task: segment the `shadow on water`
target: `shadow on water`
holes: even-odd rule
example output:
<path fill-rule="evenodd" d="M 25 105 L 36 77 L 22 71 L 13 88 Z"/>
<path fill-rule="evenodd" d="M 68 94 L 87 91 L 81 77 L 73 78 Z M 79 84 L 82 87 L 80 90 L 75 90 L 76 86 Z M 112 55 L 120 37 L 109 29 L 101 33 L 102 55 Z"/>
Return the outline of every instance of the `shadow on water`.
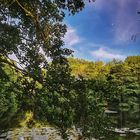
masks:
<path fill-rule="evenodd" d="M 140 140 L 140 114 L 139 110 L 138 112 L 132 112 L 132 111 L 130 112 L 125 110 L 121 110 L 119 111 L 111 111 L 107 112 L 107 114 L 109 117 L 113 126 L 114 126 L 114 129 L 110 130 L 114 133 L 113 134 L 111 137 L 112 138 L 106 138 L 102 140 Z"/>

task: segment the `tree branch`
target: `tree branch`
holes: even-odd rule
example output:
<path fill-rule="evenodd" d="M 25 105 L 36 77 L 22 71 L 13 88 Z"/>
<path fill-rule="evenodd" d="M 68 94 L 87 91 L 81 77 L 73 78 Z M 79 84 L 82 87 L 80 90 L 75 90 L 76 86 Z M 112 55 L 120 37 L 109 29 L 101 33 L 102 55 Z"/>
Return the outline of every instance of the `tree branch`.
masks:
<path fill-rule="evenodd" d="M 3 55 L 0 55 L 0 62 L 7 64 L 13 67 L 20 72 L 22 72 L 24 74 L 28 74 L 27 71 L 26 71 L 23 69 L 22 69 L 15 65 L 16 64 L 12 61 L 14 60 L 12 60 L 7 57 L 3 58 L 2 59 Z"/>
<path fill-rule="evenodd" d="M 30 16 L 31 16 L 33 19 L 34 15 L 24 7 L 22 6 L 18 0 L 16 0 L 17 4 Z"/>

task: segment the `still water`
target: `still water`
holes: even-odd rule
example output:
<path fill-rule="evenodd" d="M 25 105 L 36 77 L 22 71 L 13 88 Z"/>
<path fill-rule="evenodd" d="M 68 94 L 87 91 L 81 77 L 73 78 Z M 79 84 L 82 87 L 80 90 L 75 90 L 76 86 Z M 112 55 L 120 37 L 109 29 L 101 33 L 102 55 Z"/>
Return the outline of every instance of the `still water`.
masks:
<path fill-rule="evenodd" d="M 113 136 L 110 138 L 106 138 L 102 140 L 140 140 L 140 113 L 135 114 L 131 112 L 125 111 L 121 111 L 115 112 L 114 110 L 114 113 L 109 113 L 107 114 L 112 122 L 112 124 L 116 129 L 113 130 L 114 132 Z"/>
<path fill-rule="evenodd" d="M 7 137 L 3 138 L 5 137 L 2 138 L 1 136 L 0 140 L 50 140 L 48 139 L 55 140 L 62 140 L 62 138 L 52 129 L 48 129 L 49 128 L 45 129 L 38 129 L 37 131 L 37 128 L 35 132 L 35 130 L 32 130 L 24 131 L 24 134 L 23 132 L 19 134 L 19 133 L 16 129 L 16 132 L 14 131 L 7 132 L 10 134 L 6 135 L 8 134 L 4 135 Z M 125 133 L 121 134 L 114 132 L 115 133 L 111 136 L 113 137 L 108 138 L 110 137 L 103 138 L 105 139 L 100 139 L 103 140 L 140 140 L 140 134 L 129 133 L 131 132 L 124 134 Z M 74 139 L 72 138 L 71 140 L 75 140 L 75 137 Z"/>
<path fill-rule="evenodd" d="M 119 136 L 115 136 L 111 138 L 107 138 L 103 140 L 140 140 L 140 136 L 129 135 L 125 136 L 121 136 L 117 135 Z"/>
<path fill-rule="evenodd" d="M 132 118 L 130 114 L 127 113 L 129 112 L 118 112 L 120 113 L 108 114 L 111 121 L 112 121 L 112 125 L 113 125 L 115 129 L 111 129 L 111 133 L 113 133 L 114 134 L 110 137 L 103 138 L 100 140 L 140 140 L 140 120 L 138 115 L 138 117 L 136 116 Z M 0 140 L 20 140 L 50 140 L 48 139 L 55 140 L 62 140 L 62 139 L 56 130 L 50 127 L 51 128 L 47 127 L 49 128 L 45 128 L 35 129 L 37 128 L 31 129 L 17 129 L 13 131 L 13 130 L 8 132 L 8 134 L 5 133 L 5 139 L 3 134 L 3 139 L 0 135 Z M 72 138 L 71 140 L 76 140 Z"/>

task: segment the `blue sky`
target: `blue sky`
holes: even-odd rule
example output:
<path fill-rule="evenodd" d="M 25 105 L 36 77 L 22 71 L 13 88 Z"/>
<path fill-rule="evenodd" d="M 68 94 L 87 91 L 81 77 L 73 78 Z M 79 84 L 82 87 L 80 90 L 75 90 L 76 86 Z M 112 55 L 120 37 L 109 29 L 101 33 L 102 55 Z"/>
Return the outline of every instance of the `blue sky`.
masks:
<path fill-rule="evenodd" d="M 140 15 L 137 14 L 137 11 L 140 11 L 140 0 L 97 0 L 93 3 L 87 3 L 85 7 L 82 12 L 79 13 L 74 16 L 66 16 L 65 21 L 65 22 L 68 26 L 67 34 L 66 35 L 64 39 L 65 43 L 65 47 L 67 47 L 73 50 L 74 50 L 74 56 L 76 57 L 94 61 L 101 60 L 106 62 L 111 60 L 114 58 L 118 59 L 123 60 L 128 56 L 133 55 L 140 55 Z M 137 35 L 136 41 L 132 41 L 132 36 L 133 38 L 136 33 Z"/>

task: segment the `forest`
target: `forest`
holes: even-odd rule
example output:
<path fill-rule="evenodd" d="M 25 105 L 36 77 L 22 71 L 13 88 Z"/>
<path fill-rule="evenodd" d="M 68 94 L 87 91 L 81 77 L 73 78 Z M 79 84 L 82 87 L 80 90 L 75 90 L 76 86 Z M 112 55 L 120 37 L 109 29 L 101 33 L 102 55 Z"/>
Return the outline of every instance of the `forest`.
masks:
<path fill-rule="evenodd" d="M 129 56 L 124 61 L 116 60 L 115 59 L 107 63 L 100 61 L 89 61 L 72 57 L 73 50 L 64 47 L 64 41 L 63 39 L 67 31 L 67 26 L 64 22 L 65 15 L 73 16 L 82 11 L 88 2 L 94 2 L 94 0 L 85 2 L 84 0 L 30 0 L 1 0 L 0 5 L 0 135 L 4 132 L 8 132 L 17 128 L 30 128 L 28 129 L 50 126 L 57 130 L 62 139 L 68 139 L 70 130 L 75 130 L 78 134 L 78 140 L 90 139 L 95 138 L 100 139 L 114 137 L 114 129 L 126 127 L 131 129 L 140 127 L 140 56 Z M 12 55 L 16 58 L 14 61 L 11 57 Z"/>
<path fill-rule="evenodd" d="M 9 65 L 4 63 L 5 58 L 1 55 L 1 64 L 0 97 L 0 113 L 1 111 L 0 120 L 0 129 L 2 130 L 17 127 L 30 127 L 28 128 L 37 127 L 37 123 L 43 126 L 49 124 L 55 127 L 60 130 L 63 135 L 65 135 L 66 130 L 73 125 L 77 127 L 82 129 L 82 133 L 84 137 L 94 137 L 98 138 L 105 135 L 111 134 L 109 131 L 111 127 L 117 128 L 128 127 L 130 128 L 139 127 L 140 110 L 140 56 L 131 56 L 126 58 L 124 62 L 116 60 L 106 63 L 100 61 L 92 62 L 80 59 L 72 58 L 68 58 L 70 69 L 68 73 L 62 73 L 62 70 L 60 70 L 55 73 L 54 69 L 50 69 L 47 71 L 43 70 L 42 75 L 41 73 L 43 79 L 47 79 L 45 83 L 46 85 L 45 87 L 40 83 L 27 76 L 23 76 L 23 74 L 19 72 L 13 67 Z M 117 115 L 114 117 L 107 115 L 107 111 L 116 111 Z M 13 61 L 12 63 L 17 64 Z M 60 77 L 63 76 L 63 79 Z"/>

